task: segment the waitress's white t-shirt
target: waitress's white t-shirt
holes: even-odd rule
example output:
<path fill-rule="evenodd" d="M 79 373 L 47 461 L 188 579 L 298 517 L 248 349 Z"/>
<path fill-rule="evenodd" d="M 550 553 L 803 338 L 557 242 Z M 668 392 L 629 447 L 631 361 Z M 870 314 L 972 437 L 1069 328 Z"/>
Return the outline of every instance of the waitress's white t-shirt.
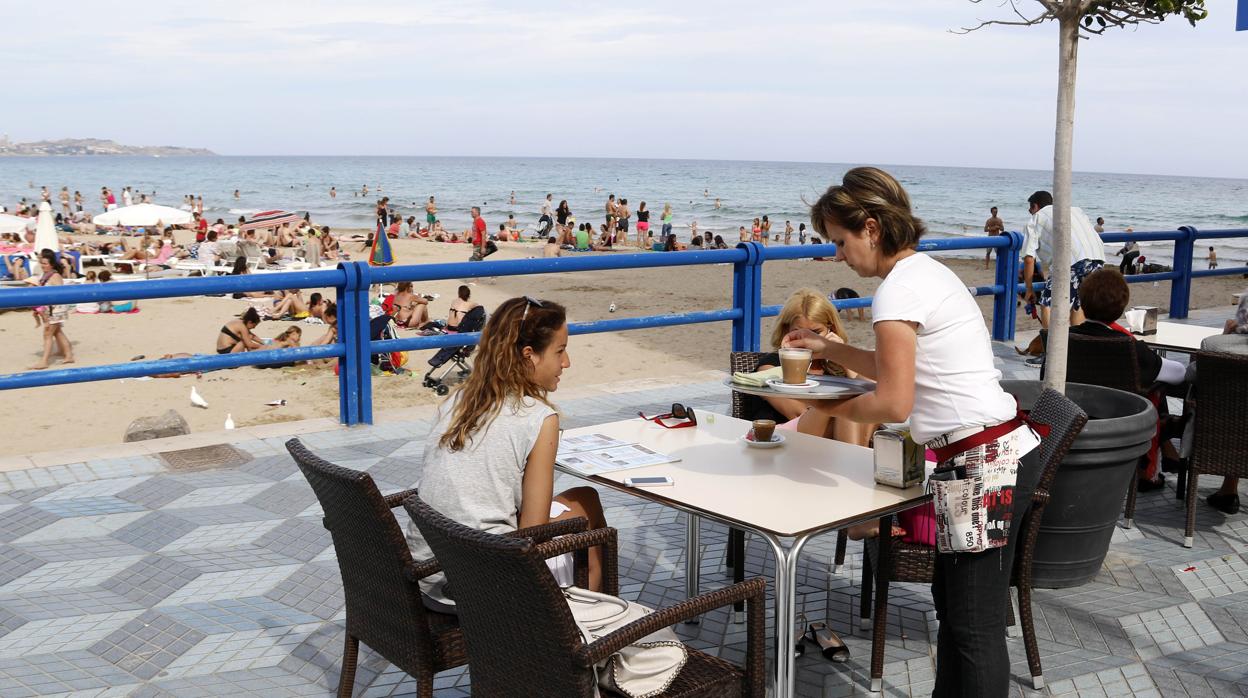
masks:
<path fill-rule="evenodd" d="M 1013 417 L 1016 412 L 1016 400 L 999 386 L 1001 373 L 995 368 L 989 335 L 981 312 L 966 286 L 949 268 L 922 253 L 916 253 L 897 262 L 875 293 L 872 304 L 873 323 L 892 320 L 918 323 L 915 369 L 915 394 L 910 423 L 913 437 L 919 444 L 956 429 L 997 424 Z"/>

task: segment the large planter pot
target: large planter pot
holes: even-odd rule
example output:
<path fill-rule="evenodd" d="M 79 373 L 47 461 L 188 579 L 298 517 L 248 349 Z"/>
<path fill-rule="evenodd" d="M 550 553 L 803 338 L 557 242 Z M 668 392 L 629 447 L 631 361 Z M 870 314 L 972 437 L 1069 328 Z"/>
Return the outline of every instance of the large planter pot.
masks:
<path fill-rule="evenodd" d="M 1032 565 L 1033 585 L 1040 588 L 1067 588 L 1087 583 L 1097 575 L 1105 558 L 1115 526 L 1123 509 L 1124 498 L 1136 473 L 1139 459 L 1147 453 L 1157 425 L 1158 416 L 1154 407 L 1147 399 L 1131 393 L 1098 386 L 1067 383 L 1066 395 L 1089 415 L 1089 420 L 1059 467 L 1042 520 Z M 1030 409 L 1045 386 L 1039 381 L 1007 380 L 1001 382 L 1002 387 L 1017 398 L 1022 409 Z"/>

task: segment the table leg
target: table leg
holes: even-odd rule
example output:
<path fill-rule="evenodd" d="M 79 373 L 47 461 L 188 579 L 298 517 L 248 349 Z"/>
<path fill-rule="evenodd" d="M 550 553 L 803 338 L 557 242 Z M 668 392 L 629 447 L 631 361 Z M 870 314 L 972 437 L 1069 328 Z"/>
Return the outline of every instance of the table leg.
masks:
<path fill-rule="evenodd" d="M 888 583 L 891 576 L 891 534 L 893 515 L 880 516 L 879 524 L 877 572 L 875 576 L 874 622 L 873 631 L 873 646 L 877 644 L 883 646 L 886 630 L 886 624 Z M 873 652 L 871 664 L 871 692 L 882 692 L 883 652 Z"/>
<path fill-rule="evenodd" d="M 804 536 L 795 539 L 792 546 L 786 549 L 777 537 L 766 535 L 776 557 L 775 598 L 775 688 L 773 693 L 776 698 L 791 698 L 795 691 L 795 672 L 794 641 L 795 631 L 797 562 L 801 551 L 810 537 Z"/>
<path fill-rule="evenodd" d="M 686 561 L 686 588 L 687 598 L 692 598 L 698 595 L 700 584 L 700 517 L 692 513 L 687 513 Z M 686 621 L 687 625 L 700 623 L 698 618 L 692 618 Z"/>

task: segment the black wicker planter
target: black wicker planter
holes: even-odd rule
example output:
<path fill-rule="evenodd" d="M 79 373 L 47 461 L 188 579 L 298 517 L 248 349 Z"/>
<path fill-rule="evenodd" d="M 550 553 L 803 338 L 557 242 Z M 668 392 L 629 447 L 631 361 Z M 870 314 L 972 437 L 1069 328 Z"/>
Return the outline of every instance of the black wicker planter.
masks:
<path fill-rule="evenodd" d="M 1157 412 L 1148 400 L 1132 393 L 1091 385 L 1067 383 L 1066 395 L 1088 414 L 1089 420 L 1060 466 L 1042 522 L 1033 560 L 1033 586 L 1040 588 L 1067 588 L 1087 583 L 1097 575 L 1107 553 L 1114 528 L 1123 509 L 1123 503 L 1140 458 L 1147 453 L 1157 422 Z M 1043 388 L 1041 381 L 1007 380 L 1000 382 L 1005 390 L 1016 396 L 1022 409 L 1029 409 Z"/>

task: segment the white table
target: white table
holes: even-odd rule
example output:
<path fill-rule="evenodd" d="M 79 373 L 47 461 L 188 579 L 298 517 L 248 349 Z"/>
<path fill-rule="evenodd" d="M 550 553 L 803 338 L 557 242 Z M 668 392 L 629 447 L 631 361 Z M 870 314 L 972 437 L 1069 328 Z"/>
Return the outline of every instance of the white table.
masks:
<path fill-rule="evenodd" d="M 1158 322 L 1156 335 L 1133 335 L 1138 339 L 1157 349 L 1189 353 L 1194 353 L 1199 351 L 1201 343 L 1204 339 L 1222 333 L 1222 329 L 1218 328 L 1170 322 Z"/>
<path fill-rule="evenodd" d="M 921 485 L 902 490 L 874 482 L 873 454 L 871 449 L 785 430 L 785 445 L 772 449 L 749 448 L 741 440 L 751 423 L 722 415 L 698 411 L 699 425 L 694 428 L 667 429 L 638 418 L 566 431 L 564 437 L 598 433 L 681 458 L 678 462 L 632 469 L 588 477 L 558 465 L 558 470 L 641 498 L 661 503 L 689 513 L 686 544 L 687 591 L 690 597 L 698 593 L 698 517 L 704 517 L 756 533 L 770 544 L 777 559 L 775 585 L 775 696 L 793 696 L 795 677 L 793 651 L 797 559 L 806 543 L 817 534 L 878 518 L 881 531 L 891 531 L 893 514 L 930 500 Z M 622 483 L 627 476 L 670 476 L 675 485 L 657 488 L 627 488 Z M 879 574 L 875 596 L 876 618 L 883 618 L 887 605 L 887 574 Z M 887 569 L 890 536 L 882 536 L 879 547 L 880 569 Z M 880 690 L 881 678 L 872 676 L 872 690 Z M 780 539 L 793 539 L 787 548 Z"/>

